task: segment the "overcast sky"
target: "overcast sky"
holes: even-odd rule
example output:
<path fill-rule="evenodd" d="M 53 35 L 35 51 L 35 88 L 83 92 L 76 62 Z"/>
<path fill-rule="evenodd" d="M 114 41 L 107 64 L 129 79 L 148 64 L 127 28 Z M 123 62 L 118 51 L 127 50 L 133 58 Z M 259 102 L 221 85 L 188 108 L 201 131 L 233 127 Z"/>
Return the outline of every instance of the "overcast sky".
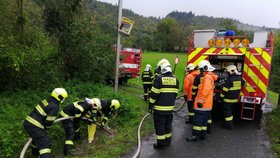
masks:
<path fill-rule="evenodd" d="M 130 9 L 134 12 L 138 14 L 146 16 L 165 17 L 169 13 L 176 10 L 183 12 L 187 12 L 192 11 L 196 15 L 204 15 L 216 17 L 223 17 L 232 18 L 241 21 L 241 22 L 259 26 L 264 26 L 269 27 L 280 28 L 280 0 L 218 0 L 123 0 L 123 8 Z M 114 4 L 118 4 L 118 0 L 100 0 L 98 1 L 108 2 Z"/>

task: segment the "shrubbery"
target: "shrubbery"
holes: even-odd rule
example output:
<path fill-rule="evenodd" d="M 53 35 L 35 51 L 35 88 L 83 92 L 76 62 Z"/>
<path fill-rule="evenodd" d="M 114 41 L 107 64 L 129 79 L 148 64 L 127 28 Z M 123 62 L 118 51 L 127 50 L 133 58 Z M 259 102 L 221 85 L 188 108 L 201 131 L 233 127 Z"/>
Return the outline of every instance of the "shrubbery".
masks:
<path fill-rule="evenodd" d="M 26 132 L 23 127 L 22 123 L 25 118 L 32 110 L 36 105 L 39 102 L 46 97 L 50 96 L 52 89 L 39 89 L 37 90 L 27 90 L 15 93 L 13 92 L 5 92 L 0 95 L 0 103 L 1 101 L 0 111 L 1 115 L 0 116 L 0 149 L 1 157 L 18 157 L 24 145 L 27 141 L 28 136 Z M 70 81 L 65 84 L 64 87 L 68 92 L 69 96 L 61 106 L 61 108 L 75 101 L 79 101 L 84 99 L 84 97 L 91 97 L 89 98 L 98 97 L 104 99 L 115 98 L 120 100 L 121 106 L 120 110 L 118 112 L 118 116 L 114 120 L 109 123 L 111 127 L 116 127 L 120 129 L 125 133 L 129 126 L 133 129 L 137 127 L 141 113 L 141 105 L 139 105 L 135 99 L 136 96 L 130 96 L 122 94 L 115 95 L 112 87 L 104 86 L 100 84 L 94 84 L 91 82 L 82 83 L 78 81 Z M 64 140 L 64 132 L 63 128 L 59 125 L 54 125 L 50 130 L 54 152 L 62 153 L 62 147 Z M 55 147 L 61 148 L 59 150 Z M 145 113 L 146 107 L 144 111 Z"/>

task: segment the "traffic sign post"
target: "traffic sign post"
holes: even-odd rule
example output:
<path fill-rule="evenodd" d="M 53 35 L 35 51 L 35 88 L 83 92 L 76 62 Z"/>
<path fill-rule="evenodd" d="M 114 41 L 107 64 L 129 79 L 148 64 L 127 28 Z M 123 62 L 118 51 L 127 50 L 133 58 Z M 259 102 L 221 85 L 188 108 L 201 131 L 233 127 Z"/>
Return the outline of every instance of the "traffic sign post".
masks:
<path fill-rule="evenodd" d="M 175 75 L 176 67 L 179 61 L 179 57 L 177 55 L 174 62 L 175 63 L 173 72 Z"/>

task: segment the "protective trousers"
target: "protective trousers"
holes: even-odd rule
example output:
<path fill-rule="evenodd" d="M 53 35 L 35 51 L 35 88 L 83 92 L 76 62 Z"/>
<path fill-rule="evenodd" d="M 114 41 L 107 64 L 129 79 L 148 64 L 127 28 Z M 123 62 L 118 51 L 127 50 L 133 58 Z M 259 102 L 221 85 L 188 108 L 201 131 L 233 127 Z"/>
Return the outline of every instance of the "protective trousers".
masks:
<path fill-rule="evenodd" d="M 193 130 L 192 135 L 197 137 L 201 139 L 205 139 L 206 138 L 207 124 L 209 116 L 209 113 L 212 111 L 204 111 L 194 110 L 194 115 L 193 126 Z"/>
<path fill-rule="evenodd" d="M 152 84 L 143 84 L 144 92 L 144 99 L 146 102 L 149 97 L 149 94 L 151 90 L 152 86 Z"/>
<path fill-rule="evenodd" d="M 73 141 L 75 137 L 79 137 L 79 126 L 80 128 L 79 123 L 79 119 L 74 119 L 72 120 L 66 120 L 62 121 L 62 124 L 65 131 L 66 136 L 64 148 L 64 154 L 65 156 L 72 155 L 72 152 L 71 151 L 73 147 L 74 143 Z M 74 132 L 77 131 L 78 131 L 78 132 Z"/>
<path fill-rule="evenodd" d="M 232 112 L 234 104 L 235 103 L 231 103 L 223 102 L 223 108 L 222 106 L 223 113 L 225 120 L 225 126 L 226 128 L 231 130 L 233 127 L 233 117 Z"/>
<path fill-rule="evenodd" d="M 158 146 L 164 147 L 165 146 L 169 146 L 171 142 L 171 138 L 172 134 L 171 132 L 173 116 L 172 113 L 167 115 L 161 115 L 154 113 L 154 124 L 156 133 L 156 137 Z"/>
<path fill-rule="evenodd" d="M 36 152 L 40 151 L 39 152 L 40 158 L 51 158 L 51 143 L 49 138 L 45 130 L 37 127 L 33 125 L 26 121 L 24 121 L 23 125 L 26 130 L 31 138 L 32 138 L 32 145 L 33 147 L 32 152 L 33 154 L 37 154 Z"/>
<path fill-rule="evenodd" d="M 194 113 L 193 104 L 194 106 L 194 101 L 189 101 L 187 102 L 188 108 L 188 114 L 189 118 L 188 122 L 191 123 L 193 122 Z"/>
<path fill-rule="evenodd" d="M 209 111 L 208 114 L 207 127 L 207 133 L 211 133 L 211 129 L 212 119 L 212 111 Z"/>

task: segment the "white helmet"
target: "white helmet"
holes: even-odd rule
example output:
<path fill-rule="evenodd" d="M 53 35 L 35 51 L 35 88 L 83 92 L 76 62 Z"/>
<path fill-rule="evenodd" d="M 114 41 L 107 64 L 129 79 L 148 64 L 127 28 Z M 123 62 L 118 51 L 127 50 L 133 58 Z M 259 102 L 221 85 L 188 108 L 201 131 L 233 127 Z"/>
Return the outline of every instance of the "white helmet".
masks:
<path fill-rule="evenodd" d="M 214 71 L 215 69 L 210 63 L 210 62 L 206 60 L 203 60 L 198 63 L 198 68 L 203 70 L 204 71 Z"/>
<path fill-rule="evenodd" d="M 229 72 L 231 74 L 235 74 L 233 73 L 237 74 L 238 73 L 237 68 L 235 65 L 230 65 L 226 67 L 225 71 Z"/>
<path fill-rule="evenodd" d="M 101 104 L 100 99 L 96 98 L 92 98 L 94 99 L 91 99 L 95 108 L 99 109 L 103 109 L 102 108 Z"/>
<path fill-rule="evenodd" d="M 162 59 L 158 62 L 157 67 L 158 68 L 160 68 L 162 74 L 164 74 L 168 72 L 172 72 L 171 66 L 168 60 L 166 59 Z"/>
<path fill-rule="evenodd" d="M 145 68 L 145 71 L 148 71 L 152 68 L 150 64 L 147 64 Z"/>
<path fill-rule="evenodd" d="M 187 71 L 191 71 L 195 69 L 195 67 L 193 63 L 191 63 L 187 65 Z"/>

